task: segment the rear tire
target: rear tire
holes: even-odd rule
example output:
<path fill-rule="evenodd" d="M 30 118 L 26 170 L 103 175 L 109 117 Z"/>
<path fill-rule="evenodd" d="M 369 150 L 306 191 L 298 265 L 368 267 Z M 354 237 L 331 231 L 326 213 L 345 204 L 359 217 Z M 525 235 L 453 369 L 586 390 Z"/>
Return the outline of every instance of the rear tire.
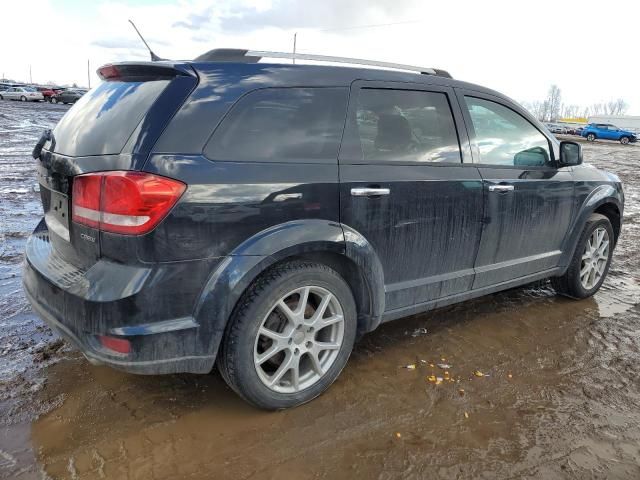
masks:
<path fill-rule="evenodd" d="M 227 327 L 218 358 L 218 368 L 228 385 L 248 402 L 257 407 L 270 410 L 284 409 L 306 403 L 324 392 L 336 379 L 346 364 L 354 345 L 357 322 L 356 307 L 350 288 L 339 274 L 325 265 L 304 261 L 294 261 L 278 265 L 261 275 L 247 290 L 237 304 Z"/>
<path fill-rule="evenodd" d="M 614 233 L 609 219 L 603 215 L 594 213 L 588 219 L 577 244 L 576 249 L 567 270 L 563 276 L 552 278 L 552 284 L 557 293 L 574 298 L 579 299 L 590 297 L 598 291 L 605 279 L 610 266 L 614 245 Z"/>
<path fill-rule="evenodd" d="M 26 102 L 27 100 L 28 99 L 24 96 L 21 96 L 20 99 L 22 102 Z"/>
<path fill-rule="evenodd" d="M 595 141 L 596 137 L 595 134 L 591 133 L 588 133 L 586 137 L 588 141 L 592 142 Z"/>
<path fill-rule="evenodd" d="M 51 98 L 50 101 L 50 103 L 55 104 L 59 103 L 57 102 L 59 101 L 55 98 Z"/>
<path fill-rule="evenodd" d="M 630 138 L 625 136 L 624 136 L 620 138 L 620 143 L 624 145 L 628 144 L 630 142 Z"/>

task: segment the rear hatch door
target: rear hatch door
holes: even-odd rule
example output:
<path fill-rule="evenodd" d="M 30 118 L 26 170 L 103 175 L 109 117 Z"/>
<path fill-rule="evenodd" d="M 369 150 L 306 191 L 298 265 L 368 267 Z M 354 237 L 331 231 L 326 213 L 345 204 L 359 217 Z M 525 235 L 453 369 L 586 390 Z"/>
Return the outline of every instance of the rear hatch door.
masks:
<path fill-rule="evenodd" d="M 190 65 L 146 62 L 108 65 L 98 70 L 104 82 L 85 94 L 67 112 L 51 132 L 45 132 L 33 153 L 37 161 L 38 179 L 49 238 L 55 252 L 78 267 L 91 266 L 100 256 L 100 233 L 97 229 L 71 222 L 73 180 L 75 176 L 93 172 L 117 170 L 141 170 L 152 147 L 170 120 L 197 84 L 197 76 Z"/>

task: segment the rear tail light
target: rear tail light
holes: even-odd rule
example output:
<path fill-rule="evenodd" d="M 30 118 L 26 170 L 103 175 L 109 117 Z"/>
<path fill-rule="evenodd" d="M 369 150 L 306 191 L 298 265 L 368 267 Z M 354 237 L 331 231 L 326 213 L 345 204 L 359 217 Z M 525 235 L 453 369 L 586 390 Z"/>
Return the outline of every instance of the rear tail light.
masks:
<path fill-rule="evenodd" d="M 102 346 L 107 349 L 120 354 L 129 354 L 131 350 L 131 344 L 128 340 L 120 338 L 99 335 L 98 338 L 99 341 Z"/>
<path fill-rule="evenodd" d="M 74 178 L 73 183 L 72 210 L 72 218 L 74 222 L 102 230 L 108 232 L 135 235 L 148 233 L 165 217 L 183 193 L 186 187 L 182 182 L 148 173 L 127 171 L 113 171 L 81 175 Z"/>

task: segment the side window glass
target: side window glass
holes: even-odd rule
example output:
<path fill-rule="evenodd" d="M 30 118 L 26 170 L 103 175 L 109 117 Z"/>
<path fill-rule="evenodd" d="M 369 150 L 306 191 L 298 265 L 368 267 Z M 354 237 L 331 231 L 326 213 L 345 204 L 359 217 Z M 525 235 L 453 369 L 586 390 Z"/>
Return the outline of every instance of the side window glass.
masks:
<path fill-rule="evenodd" d="M 364 88 L 359 92 L 356 111 L 356 128 L 357 138 L 351 141 L 360 147 L 355 150 L 362 155 L 358 160 L 380 163 L 391 162 L 461 162 L 461 154 L 456 130 L 450 106 L 445 93 L 407 90 L 377 89 Z"/>
<path fill-rule="evenodd" d="M 496 102 L 469 96 L 464 96 L 475 132 L 475 140 L 480 153 L 480 163 L 510 166 L 543 166 L 549 163 L 551 158 L 548 139 L 522 116 L 514 111 Z"/>
<path fill-rule="evenodd" d="M 347 88 L 267 88 L 249 93 L 237 102 L 215 131 L 205 148 L 205 155 L 212 160 L 229 161 L 277 162 L 295 162 L 336 161 L 345 118 L 348 92 Z"/>

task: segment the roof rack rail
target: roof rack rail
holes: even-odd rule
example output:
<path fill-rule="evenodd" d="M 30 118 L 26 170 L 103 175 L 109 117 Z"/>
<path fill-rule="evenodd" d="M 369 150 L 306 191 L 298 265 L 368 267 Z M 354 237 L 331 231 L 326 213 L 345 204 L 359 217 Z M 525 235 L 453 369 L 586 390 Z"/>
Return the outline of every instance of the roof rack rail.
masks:
<path fill-rule="evenodd" d="M 352 58 L 300 53 L 293 53 L 235 49 L 214 49 L 196 58 L 195 61 L 241 62 L 242 63 L 255 63 L 264 58 L 272 58 L 296 60 L 302 60 L 349 64 L 354 65 L 362 65 L 392 69 L 417 72 L 422 74 L 442 76 L 449 78 L 453 78 L 447 71 L 439 69 L 386 62 Z"/>

